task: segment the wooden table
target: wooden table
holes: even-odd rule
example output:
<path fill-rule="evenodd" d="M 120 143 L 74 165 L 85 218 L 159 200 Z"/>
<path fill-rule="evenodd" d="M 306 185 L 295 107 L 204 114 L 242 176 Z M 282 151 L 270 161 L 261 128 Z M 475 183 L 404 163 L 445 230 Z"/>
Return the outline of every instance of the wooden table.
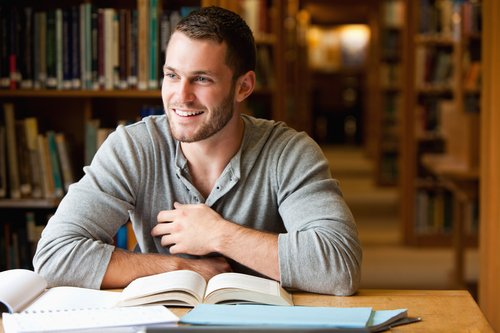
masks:
<path fill-rule="evenodd" d="M 495 332 L 468 291 L 463 290 L 453 291 L 443 291 L 439 290 L 427 291 L 399 290 L 359 290 L 353 297 L 343 297 L 323 295 L 299 292 L 293 293 L 293 300 L 295 305 L 331 307 L 371 307 L 375 310 L 385 310 L 408 309 L 408 316 L 422 318 L 422 321 L 415 323 L 392 328 L 391 332 L 477 332 Z M 187 313 L 188 309 L 182 308 L 170 308 L 179 318 Z"/>
<path fill-rule="evenodd" d="M 455 291 L 438 291 L 388 290 L 359 290 L 356 294 L 350 297 L 341 297 L 298 292 L 293 292 L 293 300 L 295 305 L 331 307 L 371 307 L 375 310 L 384 310 L 407 309 L 409 317 L 417 317 L 422 318 L 421 322 L 414 323 L 393 328 L 390 332 L 494 332 L 472 297 L 468 292 L 463 290 Z M 180 317 L 187 313 L 190 308 L 170 308 L 175 314 Z M 3 333 L 3 325 L 0 332 Z"/>

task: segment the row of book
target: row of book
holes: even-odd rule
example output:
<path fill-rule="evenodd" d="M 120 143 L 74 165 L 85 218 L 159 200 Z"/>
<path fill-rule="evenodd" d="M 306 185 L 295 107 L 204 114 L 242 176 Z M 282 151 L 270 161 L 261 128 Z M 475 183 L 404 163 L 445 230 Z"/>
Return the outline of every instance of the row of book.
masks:
<path fill-rule="evenodd" d="M 380 64 L 380 83 L 382 87 L 386 89 L 396 88 L 401 88 L 403 69 L 401 63 L 384 62 Z"/>
<path fill-rule="evenodd" d="M 383 13 L 383 20 L 385 27 L 396 28 L 401 28 L 404 26 L 405 18 L 405 4 L 403 0 L 387 0 L 384 2 Z"/>
<path fill-rule="evenodd" d="M 453 50 L 446 47 L 436 47 L 432 45 L 418 45 L 416 49 L 416 60 L 415 73 L 416 87 L 421 88 L 428 88 L 451 89 L 455 78 L 454 76 L 453 55 Z"/>
<path fill-rule="evenodd" d="M 472 34 L 479 33 L 482 25 L 481 4 L 481 0 L 464 0 L 460 1 L 448 0 L 420 0 L 420 12 L 419 33 L 425 35 L 439 36 L 445 38 L 450 38 L 456 41 L 462 40 L 462 33 Z"/>
<path fill-rule="evenodd" d="M 32 259 L 35 253 L 36 247 L 46 223 L 52 214 L 44 215 L 44 213 L 35 214 L 35 211 L 28 211 L 23 215 L 19 214 L 3 218 L 0 227 L 2 231 L 0 234 L 0 271 L 11 269 L 26 269 L 33 270 Z M 35 221 L 37 220 L 44 219 L 43 221 Z"/>
<path fill-rule="evenodd" d="M 88 2 L 77 6 L 39 11 L 31 8 L 0 8 L 0 36 L 1 40 L 0 87 L 6 89 L 75 89 L 98 90 L 123 89 L 159 89 L 162 77 L 161 65 L 165 56 L 166 45 L 173 28 L 182 17 L 198 7 L 183 7 L 178 11 L 159 11 L 158 0 L 137 0 L 137 9 L 98 8 Z"/>
<path fill-rule="evenodd" d="M 38 120 L 34 117 L 16 120 L 14 103 L 3 103 L 4 123 L 0 127 L 0 198 L 10 197 L 11 199 L 30 198 L 38 199 L 42 198 L 53 199 L 62 198 L 71 183 L 75 181 L 70 148 L 68 138 L 64 133 L 60 133 L 50 130 L 43 134 L 38 132 Z"/>
<path fill-rule="evenodd" d="M 446 190 L 437 188 L 433 190 L 421 189 L 417 190 L 416 196 L 415 217 L 415 230 L 417 234 L 450 234 L 453 229 L 453 197 L 452 193 Z"/>
<path fill-rule="evenodd" d="M 416 107 L 415 132 L 416 136 L 420 138 L 439 137 L 443 137 L 447 131 L 449 120 L 453 115 L 456 109 L 456 104 L 455 100 L 441 97 L 439 96 L 424 96 L 419 99 L 419 103 Z"/>
<path fill-rule="evenodd" d="M 96 90 L 131 89 L 143 90 L 160 88 L 163 79 L 162 68 L 168 41 L 173 30 L 179 21 L 197 7 L 184 6 L 177 10 L 160 10 L 159 0 L 137 0 L 137 9 L 100 8 L 90 3 L 69 7 L 46 10 L 36 10 L 32 7 L 0 9 L 0 88 L 5 89 L 73 89 Z M 269 34 L 270 28 L 267 1 L 261 0 L 246 0 L 241 2 L 245 19 L 256 34 Z M 259 52 L 260 70 L 266 74 L 261 75 L 263 85 L 268 86 L 273 85 L 269 78 L 271 74 L 269 51 L 261 47 Z"/>
<path fill-rule="evenodd" d="M 0 234 L 0 271 L 11 269 L 26 269 L 33 270 L 32 260 L 35 253 L 38 242 L 40 240 L 42 232 L 53 213 L 46 213 L 42 211 L 37 212 L 33 211 L 28 211 L 24 213 L 12 215 L 7 218 L 3 218 L 4 221 L 0 223 L 0 230 L 3 230 Z M 114 246 L 132 251 L 137 243 L 131 222 L 130 221 L 121 227 L 113 238 Z"/>
<path fill-rule="evenodd" d="M 114 127 L 101 127 L 101 119 L 88 119 L 85 124 L 85 144 L 84 161 L 85 165 L 89 165 L 97 151 L 107 138 L 116 128 Z M 164 115 L 164 108 L 160 105 L 143 105 L 138 113 L 138 117 L 135 119 L 129 119 L 119 120 L 115 125 L 123 125 L 125 126 L 133 123 L 145 117 L 156 115 Z"/>
<path fill-rule="evenodd" d="M 416 202 L 415 231 L 419 234 L 449 234 L 453 231 L 453 194 L 447 190 L 440 188 L 430 190 L 426 189 L 418 189 L 416 195 Z M 471 235 L 477 235 L 479 227 L 479 199 L 469 202 L 465 205 L 463 214 L 464 222 L 462 232 Z"/>

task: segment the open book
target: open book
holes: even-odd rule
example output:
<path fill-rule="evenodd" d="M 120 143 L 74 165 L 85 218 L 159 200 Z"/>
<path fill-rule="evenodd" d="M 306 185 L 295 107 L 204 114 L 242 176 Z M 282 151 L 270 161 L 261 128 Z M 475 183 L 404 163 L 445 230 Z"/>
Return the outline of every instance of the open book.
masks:
<path fill-rule="evenodd" d="M 179 270 L 136 279 L 125 288 L 118 299 L 116 306 L 134 306 L 148 304 L 158 304 L 174 306 L 195 306 L 200 303 L 211 304 L 230 304 L 253 303 L 275 305 L 293 306 L 292 298 L 290 294 L 280 286 L 279 282 L 273 280 L 237 273 L 223 273 L 215 276 L 207 283 L 201 275 L 193 271 Z"/>

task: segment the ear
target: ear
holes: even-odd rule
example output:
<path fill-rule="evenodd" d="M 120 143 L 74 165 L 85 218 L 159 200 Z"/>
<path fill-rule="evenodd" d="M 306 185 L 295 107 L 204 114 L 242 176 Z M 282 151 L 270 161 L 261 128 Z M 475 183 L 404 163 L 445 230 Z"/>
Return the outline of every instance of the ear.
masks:
<path fill-rule="evenodd" d="M 239 77 L 236 84 L 236 100 L 237 102 L 241 102 L 250 95 L 253 91 L 255 87 L 256 79 L 255 73 L 254 71 L 250 71 L 245 74 Z"/>

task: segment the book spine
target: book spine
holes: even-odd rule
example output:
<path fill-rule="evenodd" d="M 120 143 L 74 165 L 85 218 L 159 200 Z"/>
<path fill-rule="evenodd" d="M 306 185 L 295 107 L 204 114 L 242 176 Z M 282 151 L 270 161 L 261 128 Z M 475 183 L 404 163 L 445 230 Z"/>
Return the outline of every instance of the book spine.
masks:
<path fill-rule="evenodd" d="M 63 80 L 63 84 L 62 88 L 66 90 L 72 89 L 72 34 L 71 27 L 72 29 L 71 20 L 71 13 L 69 8 L 63 8 L 62 11 L 62 54 Z"/>
<path fill-rule="evenodd" d="M 104 31 L 104 9 L 98 9 L 98 44 L 99 56 L 98 60 L 99 82 L 99 89 L 104 89 L 105 85 L 105 72 L 104 68 L 105 56 Z"/>
<path fill-rule="evenodd" d="M 40 12 L 40 22 L 39 26 L 40 34 L 40 64 L 39 75 L 40 89 L 45 89 L 47 86 L 47 12 Z"/>
<path fill-rule="evenodd" d="M 105 8 L 103 15 L 103 23 L 104 31 L 103 35 L 104 43 L 104 76 L 105 80 L 104 89 L 107 90 L 113 90 L 114 61 L 114 57 L 113 46 L 114 46 L 113 39 L 113 26 L 114 14 L 112 8 Z"/>
<path fill-rule="evenodd" d="M 92 5 L 91 22 L 91 50 L 92 56 L 91 63 L 92 61 L 91 68 L 92 66 L 91 72 L 92 90 L 99 90 L 99 16 L 97 7 L 93 6 Z"/>
<path fill-rule="evenodd" d="M 56 146 L 57 144 L 58 156 L 60 157 L 62 176 L 64 187 L 65 192 L 67 193 L 70 185 L 75 182 L 75 181 L 71 164 L 71 159 L 69 155 L 68 141 L 66 137 L 63 133 L 57 133 L 55 136 Z"/>
<path fill-rule="evenodd" d="M 7 157 L 6 148 L 7 148 L 6 143 L 6 130 L 4 125 L 0 125 L 0 198 L 5 198 L 7 195 L 7 176 L 6 155 Z"/>
<path fill-rule="evenodd" d="M 26 140 L 25 127 L 24 120 L 15 120 L 15 125 L 17 149 L 18 162 L 19 172 L 20 186 L 21 198 L 30 198 L 32 190 L 31 178 L 30 161 L 29 153 Z"/>
<path fill-rule="evenodd" d="M 80 46 L 81 41 L 80 38 L 80 14 L 79 7 L 73 6 L 71 9 L 71 56 L 70 60 L 71 62 L 71 85 L 72 89 L 81 89 L 81 77 Z"/>
<path fill-rule="evenodd" d="M 55 133 L 52 131 L 48 131 L 47 134 L 48 147 L 50 156 L 50 160 L 52 168 L 54 182 L 55 196 L 57 198 L 62 198 L 64 194 L 63 186 L 60 167 L 59 159 L 57 150 L 57 146 L 55 140 Z"/>
<path fill-rule="evenodd" d="M 46 64 L 47 78 L 46 85 L 48 89 L 53 89 L 57 88 L 56 60 L 56 14 L 55 10 L 48 10 L 47 15 L 46 42 Z"/>
<path fill-rule="evenodd" d="M 48 146 L 47 137 L 39 133 L 38 138 L 38 145 L 40 164 L 42 175 L 42 187 L 45 198 L 50 199 L 55 197 L 54 188 L 54 181 L 52 175 L 52 170 L 50 162 L 50 157 L 48 151 Z"/>
<path fill-rule="evenodd" d="M 18 16 L 17 11 L 14 7 L 10 13 L 10 43 L 9 47 L 10 53 L 9 52 L 10 84 L 10 89 L 17 89 L 18 85 L 17 65 L 18 49 L 18 42 L 17 38 L 18 36 L 17 32 L 18 28 Z"/>
<path fill-rule="evenodd" d="M 9 30 L 10 24 L 8 11 L 4 10 L 0 10 L 0 32 L 1 36 L 0 43 L 0 53 L 1 57 L 0 61 L 0 89 L 10 89 L 10 67 L 9 34 L 10 36 Z"/>
<path fill-rule="evenodd" d="M 127 60 L 128 60 L 127 51 L 128 47 L 127 42 L 128 44 L 127 27 L 127 18 L 128 20 L 127 10 L 121 8 L 119 11 L 119 89 L 128 89 L 127 72 L 128 65 Z"/>
<path fill-rule="evenodd" d="M 85 6 L 85 46 L 85 85 L 87 90 L 92 89 L 92 65 L 91 42 L 91 24 L 92 6 L 90 3 L 86 3 Z"/>
<path fill-rule="evenodd" d="M 40 78 L 40 38 L 41 40 L 39 25 L 40 27 L 40 20 L 41 12 L 35 12 L 33 22 L 33 88 L 39 90 L 37 89 L 41 89 Z"/>
<path fill-rule="evenodd" d="M 159 57 L 160 65 L 164 63 L 166 59 L 166 50 L 170 37 L 171 32 L 170 21 L 170 12 L 166 11 L 162 11 L 160 19 L 160 59 Z M 160 75 L 159 80 L 159 84 L 160 88 L 163 80 L 163 75 Z"/>
<path fill-rule="evenodd" d="M 150 54 L 149 79 L 149 84 L 148 82 L 149 89 L 158 89 L 158 42 L 159 44 L 158 35 L 158 0 L 150 0 L 149 17 Z"/>
<path fill-rule="evenodd" d="M 85 165 L 90 165 L 92 160 L 94 156 L 97 151 L 97 130 L 100 125 L 100 121 L 97 119 L 91 119 L 86 122 L 85 133 Z"/>
<path fill-rule="evenodd" d="M 6 103 L 3 105 L 4 111 L 5 123 L 6 129 L 7 149 L 8 157 L 9 183 L 10 187 L 9 190 L 11 198 L 16 199 L 21 198 L 19 178 L 19 173 L 17 155 L 17 147 L 15 129 L 15 122 L 14 105 L 10 103 Z"/>
<path fill-rule="evenodd" d="M 149 55 L 150 50 L 149 41 L 149 34 L 148 30 L 149 24 L 149 9 L 148 0 L 138 0 L 137 10 L 138 12 L 138 90 L 147 90 L 148 85 Z"/>
<path fill-rule="evenodd" d="M 57 82 L 56 86 L 58 90 L 63 89 L 63 44 L 62 21 L 62 9 L 58 8 L 56 11 L 56 76 Z"/>
<path fill-rule="evenodd" d="M 79 7 L 79 11 L 80 17 L 79 21 L 80 47 L 80 74 L 81 86 L 83 90 L 87 90 L 86 83 L 86 59 L 85 61 L 86 53 L 86 49 L 87 45 L 85 43 L 85 5 L 83 2 Z"/>
<path fill-rule="evenodd" d="M 34 35 L 33 26 L 33 7 L 24 7 L 24 25 L 23 30 L 24 34 L 23 39 L 22 66 L 23 70 L 21 76 L 22 79 L 21 84 L 22 89 L 33 89 L 33 39 Z"/>
<path fill-rule="evenodd" d="M 112 50 L 113 72 L 113 89 L 119 89 L 120 82 L 119 75 L 119 66 L 120 58 L 119 51 L 120 53 L 119 46 L 119 19 L 117 11 L 114 9 L 112 9 L 113 14 L 112 37 Z"/>
<path fill-rule="evenodd" d="M 41 173 L 39 161 L 39 154 L 37 142 L 38 134 L 38 127 L 37 118 L 33 117 L 29 117 L 24 120 L 26 140 L 29 153 L 29 161 L 31 173 L 31 178 L 32 190 L 31 194 L 33 198 L 40 198 L 43 196 L 41 178 Z"/>
<path fill-rule="evenodd" d="M 130 65 L 129 63 L 130 69 L 130 73 L 128 78 L 129 86 L 133 89 L 137 89 L 138 77 L 137 78 L 138 69 L 137 71 L 138 65 L 137 61 L 138 57 L 138 51 L 137 53 L 138 45 L 138 32 L 137 27 L 138 21 L 138 13 L 136 9 L 131 12 L 130 33 L 130 41 L 129 48 L 128 53 L 129 51 Z"/>

